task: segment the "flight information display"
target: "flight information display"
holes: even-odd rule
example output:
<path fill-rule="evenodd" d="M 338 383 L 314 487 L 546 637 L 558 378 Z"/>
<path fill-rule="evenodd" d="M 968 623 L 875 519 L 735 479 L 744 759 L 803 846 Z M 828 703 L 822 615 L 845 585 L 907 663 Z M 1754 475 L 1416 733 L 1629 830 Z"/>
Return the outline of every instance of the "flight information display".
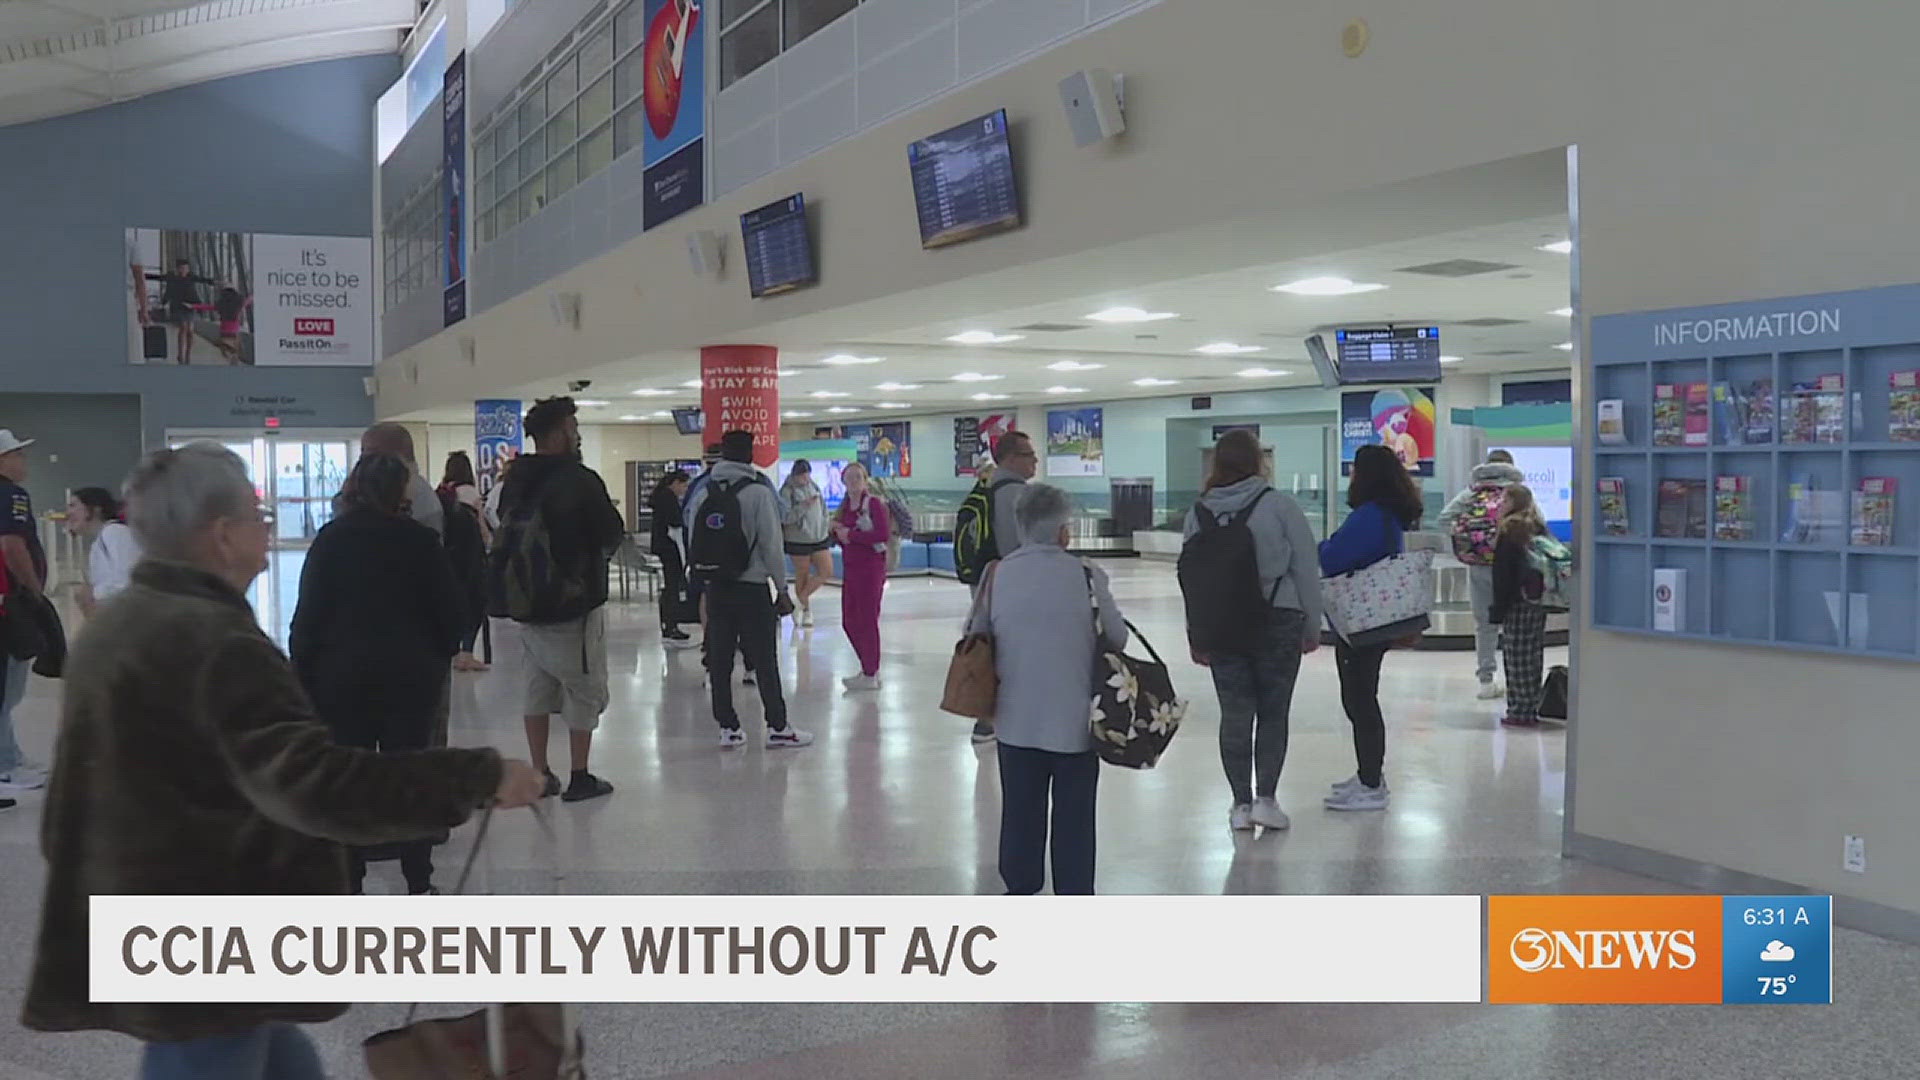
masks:
<path fill-rule="evenodd" d="M 803 195 L 796 194 L 740 216 L 744 250 L 752 297 L 756 298 L 783 293 L 817 283 L 817 272 Z"/>
<path fill-rule="evenodd" d="M 1351 384 L 1432 382 L 1441 378 L 1440 335 L 1438 327 L 1396 327 L 1375 329 L 1344 329 L 1336 332 L 1336 362 L 1340 383 Z"/>
<path fill-rule="evenodd" d="M 1021 216 L 1005 110 L 1000 110 L 912 144 L 909 155 L 923 248 L 935 248 L 1020 226 Z"/>

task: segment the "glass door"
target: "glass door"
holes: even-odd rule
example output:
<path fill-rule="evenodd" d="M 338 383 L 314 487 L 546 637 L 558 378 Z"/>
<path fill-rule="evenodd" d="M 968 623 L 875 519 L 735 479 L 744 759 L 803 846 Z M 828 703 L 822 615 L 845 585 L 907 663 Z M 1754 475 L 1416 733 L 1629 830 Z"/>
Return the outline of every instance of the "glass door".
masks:
<path fill-rule="evenodd" d="M 306 545 L 333 516 L 333 501 L 343 484 L 353 459 L 354 447 L 346 440 L 303 440 L 278 438 L 269 440 L 272 465 L 272 489 L 268 503 L 275 513 L 277 542 L 281 547 Z"/>

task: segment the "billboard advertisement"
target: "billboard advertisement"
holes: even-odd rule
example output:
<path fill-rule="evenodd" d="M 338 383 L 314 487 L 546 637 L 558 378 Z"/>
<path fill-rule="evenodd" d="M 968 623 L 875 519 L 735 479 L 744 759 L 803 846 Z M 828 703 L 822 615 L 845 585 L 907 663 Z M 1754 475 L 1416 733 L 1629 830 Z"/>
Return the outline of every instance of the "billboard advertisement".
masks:
<path fill-rule="evenodd" d="M 642 98 L 646 124 L 643 135 L 643 227 L 649 230 L 700 205 L 704 200 L 704 162 L 705 10 L 699 0 L 646 0 Z"/>
<path fill-rule="evenodd" d="M 1433 476 L 1437 439 L 1434 387 L 1406 387 L 1342 393 L 1341 398 L 1341 475 L 1348 474 L 1356 452 L 1362 445 L 1383 444 L 1394 450 L 1410 473 L 1424 477 Z"/>
<path fill-rule="evenodd" d="M 704 437 L 707 442 L 717 442 L 728 432 L 739 430 L 751 432 L 755 436 L 754 463 L 762 468 L 772 468 L 779 457 L 780 433 L 778 350 L 769 346 L 704 346 L 701 351 L 702 407 L 704 414 Z"/>
<path fill-rule="evenodd" d="M 444 279 L 444 326 L 452 326 L 466 317 L 464 196 L 466 171 L 465 55 L 463 51 L 448 65 L 443 82 L 443 203 L 447 231 Z"/>
<path fill-rule="evenodd" d="M 1068 410 L 1054 410 L 1047 412 L 1046 455 L 1046 474 L 1051 477 L 1080 476 L 1098 477 L 1104 475 L 1103 408 L 1094 407 Z"/>
<path fill-rule="evenodd" d="M 370 366 L 375 362 L 371 240 L 363 237 L 297 236 L 135 228 L 126 233 L 129 280 L 129 361 L 135 364 L 301 366 Z"/>

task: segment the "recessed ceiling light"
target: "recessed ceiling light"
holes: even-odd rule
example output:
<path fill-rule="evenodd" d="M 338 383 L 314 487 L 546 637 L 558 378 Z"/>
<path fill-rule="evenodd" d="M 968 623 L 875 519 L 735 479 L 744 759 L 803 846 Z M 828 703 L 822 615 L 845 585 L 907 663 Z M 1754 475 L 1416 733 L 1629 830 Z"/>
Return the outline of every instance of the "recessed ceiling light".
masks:
<path fill-rule="evenodd" d="M 1314 297 L 1336 297 L 1378 291 L 1388 287 L 1382 283 L 1358 283 L 1346 278 L 1334 276 L 1322 276 L 1304 279 L 1273 287 L 1272 291 L 1288 293 L 1294 295 Z"/>
<path fill-rule="evenodd" d="M 1563 307 L 1558 309 L 1548 312 L 1549 315 L 1566 318 L 1572 317 L 1575 311 L 1570 307 Z"/>
<path fill-rule="evenodd" d="M 1173 385 L 1180 380 L 1165 379 L 1154 377 L 1146 377 L 1133 380 L 1131 385 L 1142 387 L 1155 387 Z"/>
<path fill-rule="evenodd" d="M 885 357 L 871 356 L 860 356 L 843 353 L 827 357 L 822 360 L 823 364 L 835 366 L 845 366 L 874 364 L 882 361 Z"/>
<path fill-rule="evenodd" d="M 851 414 L 859 411 L 855 408 L 843 406 L 834 406 L 825 410 L 831 414 Z"/>
<path fill-rule="evenodd" d="M 801 371 L 794 369 L 779 369 L 777 373 L 780 378 L 790 377 L 802 374 Z"/>
<path fill-rule="evenodd" d="M 1009 395 L 1005 394 L 987 393 L 984 392 L 971 395 L 971 399 L 975 401 L 995 401 L 1008 399 Z"/>
<path fill-rule="evenodd" d="M 1062 386 L 1053 386 L 1047 388 L 1044 392 L 1050 394 L 1074 394 L 1087 392 L 1085 388 Z"/>
<path fill-rule="evenodd" d="M 644 420 L 645 417 L 630 414 L 620 416 L 619 419 L 624 422 L 635 422 Z"/>
<path fill-rule="evenodd" d="M 674 396 L 674 391 L 669 389 L 649 388 L 640 388 L 631 392 L 633 396 L 648 397 Z"/>
<path fill-rule="evenodd" d="M 831 399 L 844 398 L 850 396 L 847 392 L 820 390 L 811 393 L 810 397 L 817 399 Z"/>
<path fill-rule="evenodd" d="M 1096 370 L 1104 368 L 1105 364 L 1070 360 L 1063 360 L 1047 365 L 1048 370 L 1060 372 L 1078 372 Z"/>
<path fill-rule="evenodd" d="M 971 383 L 1000 380 L 1005 376 L 994 374 L 986 374 L 975 372 L 962 372 L 951 377 L 954 382 Z"/>
<path fill-rule="evenodd" d="M 1105 309 L 1084 316 L 1091 320 L 1104 323 L 1123 324 L 1141 323 L 1176 318 L 1178 313 L 1168 312 L 1150 312 L 1136 307 L 1120 306 Z"/>
<path fill-rule="evenodd" d="M 1439 362 L 1443 364 L 1455 364 L 1462 363 L 1464 358 L 1458 356 L 1444 355 L 1439 357 Z"/>
<path fill-rule="evenodd" d="M 681 386 L 687 388 L 698 389 L 703 388 L 703 381 L 699 378 L 695 378 L 682 383 Z"/>
<path fill-rule="evenodd" d="M 1540 251 L 1562 254 L 1570 254 L 1573 247 L 1572 241 L 1568 239 L 1538 246 Z"/>
<path fill-rule="evenodd" d="M 1257 352 L 1262 351 L 1262 347 L 1245 345 L 1229 342 L 1215 342 L 1196 348 L 1194 352 L 1209 355 L 1232 355 Z"/>
<path fill-rule="evenodd" d="M 1288 370 L 1259 367 L 1252 367 L 1235 372 L 1238 376 L 1246 378 L 1271 378 L 1284 377 L 1292 374 Z"/>
<path fill-rule="evenodd" d="M 594 399 L 576 399 L 573 403 L 577 406 L 585 408 L 598 408 L 610 405 L 609 401 Z"/>
<path fill-rule="evenodd" d="M 882 409 L 895 410 L 912 408 L 912 404 L 897 402 L 878 402 L 876 407 Z"/>
<path fill-rule="evenodd" d="M 875 385 L 874 389 L 883 391 L 898 392 L 912 391 L 922 389 L 920 384 L 892 382 L 887 382 Z"/>
<path fill-rule="evenodd" d="M 670 418 L 672 415 L 671 411 L 667 410 L 659 410 L 649 414 L 651 417 L 658 418 Z"/>
<path fill-rule="evenodd" d="M 990 345 L 1006 343 L 1023 339 L 1023 335 L 1013 334 L 999 334 L 985 330 L 969 330 L 949 336 L 945 340 L 964 345 Z"/>
<path fill-rule="evenodd" d="M 801 419 L 810 418 L 815 414 L 807 411 L 786 411 L 781 415 L 786 419 Z"/>
<path fill-rule="evenodd" d="M 1575 345 L 1571 342 L 1565 342 L 1554 346 L 1557 350 L 1570 352 L 1574 350 Z"/>

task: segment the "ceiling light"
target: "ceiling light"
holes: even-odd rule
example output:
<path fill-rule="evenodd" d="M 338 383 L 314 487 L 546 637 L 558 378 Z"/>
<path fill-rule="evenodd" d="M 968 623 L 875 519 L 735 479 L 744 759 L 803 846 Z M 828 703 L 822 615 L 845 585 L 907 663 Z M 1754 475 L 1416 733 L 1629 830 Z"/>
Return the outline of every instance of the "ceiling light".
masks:
<path fill-rule="evenodd" d="M 1439 357 L 1439 362 L 1443 364 L 1455 364 L 1462 363 L 1464 358 L 1458 356 L 1444 355 Z"/>
<path fill-rule="evenodd" d="M 881 362 L 886 358 L 875 356 L 859 356 L 842 353 L 827 357 L 822 360 L 823 364 L 835 366 L 867 365 Z"/>
<path fill-rule="evenodd" d="M 1047 365 L 1048 370 L 1060 372 L 1078 372 L 1096 370 L 1103 368 L 1105 364 L 1076 361 L 1072 360 L 1063 360 Z"/>
<path fill-rule="evenodd" d="M 669 418 L 673 415 L 671 411 L 667 410 L 659 410 L 649 414 L 651 417 L 658 418 Z"/>
<path fill-rule="evenodd" d="M 1179 381 L 1154 377 L 1146 377 L 1133 380 L 1131 385 L 1142 387 L 1153 387 L 1173 385 Z"/>
<path fill-rule="evenodd" d="M 1570 254 L 1573 247 L 1572 241 L 1568 239 L 1538 246 L 1539 251 L 1561 254 Z"/>
<path fill-rule="evenodd" d="M 609 406 L 610 402 L 604 400 L 591 399 L 576 399 L 573 403 L 577 406 L 585 408 L 597 408 Z"/>
<path fill-rule="evenodd" d="M 911 408 L 913 407 L 910 403 L 890 402 L 879 402 L 876 407 L 882 409 L 894 410 Z"/>
<path fill-rule="evenodd" d="M 1338 276 L 1322 276 L 1304 279 L 1273 287 L 1272 291 L 1288 293 L 1294 295 L 1314 297 L 1336 297 L 1378 291 L 1388 287 L 1382 283 L 1358 283 Z"/>
<path fill-rule="evenodd" d="M 697 389 L 703 388 L 703 381 L 699 378 L 695 378 L 682 383 L 681 386 L 686 388 Z"/>
<path fill-rule="evenodd" d="M 777 375 L 782 378 L 795 376 L 801 374 L 801 371 L 794 369 L 778 369 Z"/>
<path fill-rule="evenodd" d="M 1062 386 L 1053 386 L 1047 388 L 1044 392 L 1048 394 L 1074 394 L 1087 392 L 1085 388 Z"/>
<path fill-rule="evenodd" d="M 1004 376 L 995 374 L 986 374 L 975 372 L 963 372 L 952 376 L 952 381 L 967 383 L 1001 380 Z"/>
<path fill-rule="evenodd" d="M 788 419 L 801 419 L 810 418 L 815 414 L 805 411 L 787 411 L 782 414 L 783 418 Z"/>
<path fill-rule="evenodd" d="M 1215 342 L 1196 348 L 1194 352 L 1209 355 L 1232 355 L 1257 352 L 1262 351 L 1262 347 L 1244 345 L 1228 342 Z"/>
<path fill-rule="evenodd" d="M 898 392 L 912 391 L 922 389 L 920 384 L 889 382 L 875 385 L 874 389 L 883 391 Z"/>
<path fill-rule="evenodd" d="M 1548 312 L 1549 315 L 1565 318 L 1573 317 L 1574 311 L 1571 307 L 1563 307 L 1558 309 Z"/>
<path fill-rule="evenodd" d="M 644 417 L 637 415 L 623 415 L 618 418 L 625 422 L 635 422 L 644 420 Z"/>
<path fill-rule="evenodd" d="M 1157 321 L 1178 317 L 1176 312 L 1149 312 L 1136 307 L 1120 306 L 1106 309 L 1084 316 L 1091 320 L 1104 323 L 1127 324 Z"/>
<path fill-rule="evenodd" d="M 1573 351 L 1575 346 L 1572 342 L 1565 342 L 1554 346 L 1557 350 L 1569 352 Z"/>
<path fill-rule="evenodd" d="M 848 397 L 849 393 L 833 391 L 821 390 L 810 393 L 810 397 L 817 399 L 835 399 Z"/>
<path fill-rule="evenodd" d="M 631 392 L 633 396 L 648 397 L 673 396 L 675 391 L 671 390 L 655 388 L 640 388 Z"/>
<path fill-rule="evenodd" d="M 1006 343 L 1023 339 L 1023 335 L 1013 334 L 999 334 L 985 330 L 969 330 L 949 336 L 945 340 L 964 345 L 990 345 Z"/>
<path fill-rule="evenodd" d="M 860 411 L 854 408 L 843 406 L 834 406 L 825 410 L 831 414 L 851 414 Z"/>
<path fill-rule="evenodd" d="M 995 401 L 1008 399 L 1009 395 L 983 392 L 972 395 L 970 400 L 979 401 Z"/>
<path fill-rule="evenodd" d="M 1271 378 L 1284 377 L 1292 374 L 1288 370 L 1253 367 L 1235 372 L 1238 376 L 1246 378 Z"/>

